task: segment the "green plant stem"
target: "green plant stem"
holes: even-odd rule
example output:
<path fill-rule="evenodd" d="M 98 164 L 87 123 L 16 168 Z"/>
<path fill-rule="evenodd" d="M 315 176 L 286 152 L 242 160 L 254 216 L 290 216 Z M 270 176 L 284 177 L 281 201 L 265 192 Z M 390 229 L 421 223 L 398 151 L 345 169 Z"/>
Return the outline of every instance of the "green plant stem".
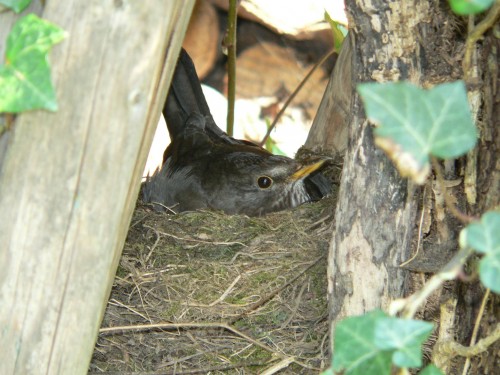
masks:
<path fill-rule="evenodd" d="M 335 47 L 327 53 L 327 54 L 323 56 L 321 60 L 315 64 L 304 78 L 293 92 L 288 98 L 282 107 L 269 127 L 266 134 L 262 140 L 259 145 L 263 147 L 277 123 L 291 102 L 309 79 L 316 69 L 320 66 L 335 52 Z"/>
<path fill-rule="evenodd" d="M 227 124 L 227 132 L 229 136 L 232 136 L 234 131 L 235 103 L 236 71 L 236 33 L 238 0 L 229 0 L 228 22 L 228 26 L 225 43 L 227 48 L 228 64 L 228 101 Z"/>
<path fill-rule="evenodd" d="M 496 0 L 483 20 L 479 23 L 470 31 L 466 41 L 466 45 L 463 63 L 462 67 L 464 76 L 466 83 L 470 75 L 470 70 L 473 52 L 475 47 L 475 43 L 483 36 L 485 32 L 495 24 L 500 17 L 500 0 Z"/>
<path fill-rule="evenodd" d="M 455 279 L 460 272 L 464 263 L 473 252 L 473 250 L 469 248 L 464 248 L 459 251 L 443 268 L 440 272 L 431 277 L 425 285 L 420 290 L 403 300 L 394 301 L 393 305 L 390 310 L 391 314 L 394 315 L 399 312 L 402 312 L 403 317 L 409 319 L 413 318 L 420 305 L 425 302 L 430 295 L 446 281 Z"/>
<path fill-rule="evenodd" d="M 480 340 L 475 344 L 471 346 L 464 346 L 454 341 L 438 342 L 435 347 L 433 351 L 433 357 L 441 356 L 445 356 L 449 360 L 457 356 L 467 357 L 467 358 L 475 356 L 487 351 L 489 347 L 500 339 L 500 323 L 497 324 L 493 332 L 486 337 Z"/>

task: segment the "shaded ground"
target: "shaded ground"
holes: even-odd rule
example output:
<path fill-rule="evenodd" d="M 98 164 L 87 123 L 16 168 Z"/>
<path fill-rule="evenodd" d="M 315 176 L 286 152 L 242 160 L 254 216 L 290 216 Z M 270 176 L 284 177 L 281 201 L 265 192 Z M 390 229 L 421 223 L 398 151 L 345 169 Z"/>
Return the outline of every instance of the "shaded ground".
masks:
<path fill-rule="evenodd" d="M 282 367 L 280 374 L 316 373 L 327 365 L 328 345 L 328 327 L 326 267 L 329 240 L 332 233 L 334 198 L 328 198 L 319 203 L 305 205 L 291 211 L 273 214 L 260 218 L 226 215 L 213 212 L 196 212 L 171 215 L 152 212 L 140 205 L 136 208 L 90 368 L 90 373 L 159 373 L 163 374 L 224 373 L 239 374 L 275 373 Z"/>

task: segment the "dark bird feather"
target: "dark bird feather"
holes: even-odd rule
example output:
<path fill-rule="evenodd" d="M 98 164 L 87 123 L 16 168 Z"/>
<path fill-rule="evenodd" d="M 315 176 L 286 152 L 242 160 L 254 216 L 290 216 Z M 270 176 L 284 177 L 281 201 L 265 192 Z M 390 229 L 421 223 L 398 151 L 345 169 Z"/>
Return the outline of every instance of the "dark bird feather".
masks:
<path fill-rule="evenodd" d="M 254 143 L 235 139 L 229 136 L 215 124 L 202 90 L 196 71 L 189 55 L 182 49 L 175 69 L 170 90 L 163 110 L 172 143 L 166 148 L 162 168 L 145 182 L 142 191 L 142 198 L 144 202 L 155 204 L 155 209 L 162 210 L 169 207 L 175 211 L 182 211 L 206 208 L 221 210 L 229 214 L 245 214 L 253 216 L 295 207 L 306 202 L 319 200 L 330 192 L 331 184 L 319 171 L 325 160 L 307 165 L 303 165 L 293 159 L 283 156 L 274 155 Z"/>

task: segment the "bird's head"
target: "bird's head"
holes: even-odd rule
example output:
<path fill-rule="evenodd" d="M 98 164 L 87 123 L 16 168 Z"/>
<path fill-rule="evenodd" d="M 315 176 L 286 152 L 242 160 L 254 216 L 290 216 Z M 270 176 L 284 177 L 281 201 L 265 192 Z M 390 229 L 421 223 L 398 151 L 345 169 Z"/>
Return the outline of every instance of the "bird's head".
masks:
<path fill-rule="evenodd" d="M 290 158 L 283 156 L 273 155 L 264 150 L 239 145 L 230 152 L 225 148 L 224 152 L 211 163 L 210 171 L 204 185 L 210 190 L 216 192 L 210 204 L 213 208 L 222 210 L 229 213 L 242 213 L 250 215 L 260 215 L 271 212 L 292 208 L 304 203 L 316 200 L 328 193 L 330 189 L 330 185 L 327 179 L 321 175 L 314 180 L 311 179 L 325 163 L 325 158 L 309 164 L 302 164 Z"/>

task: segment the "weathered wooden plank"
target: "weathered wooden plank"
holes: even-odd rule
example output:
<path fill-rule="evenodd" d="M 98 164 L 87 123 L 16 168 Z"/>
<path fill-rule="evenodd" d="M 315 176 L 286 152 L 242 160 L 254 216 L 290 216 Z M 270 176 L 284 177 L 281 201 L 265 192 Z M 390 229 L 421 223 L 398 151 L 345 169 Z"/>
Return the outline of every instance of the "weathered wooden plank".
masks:
<path fill-rule="evenodd" d="M 123 0 L 55 0 L 47 2 L 42 16 L 69 31 L 69 38 L 55 47 L 50 56 L 60 109 L 57 113 L 35 111 L 20 115 L 15 122 L 0 169 L 0 331 L 0 374 L 82 374 L 86 372 L 138 191 L 140 178 L 160 111 L 160 106 L 166 95 L 166 86 L 158 92 L 158 84 L 169 80 L 194 1 L 143 0 L 139 2 Z"/>

